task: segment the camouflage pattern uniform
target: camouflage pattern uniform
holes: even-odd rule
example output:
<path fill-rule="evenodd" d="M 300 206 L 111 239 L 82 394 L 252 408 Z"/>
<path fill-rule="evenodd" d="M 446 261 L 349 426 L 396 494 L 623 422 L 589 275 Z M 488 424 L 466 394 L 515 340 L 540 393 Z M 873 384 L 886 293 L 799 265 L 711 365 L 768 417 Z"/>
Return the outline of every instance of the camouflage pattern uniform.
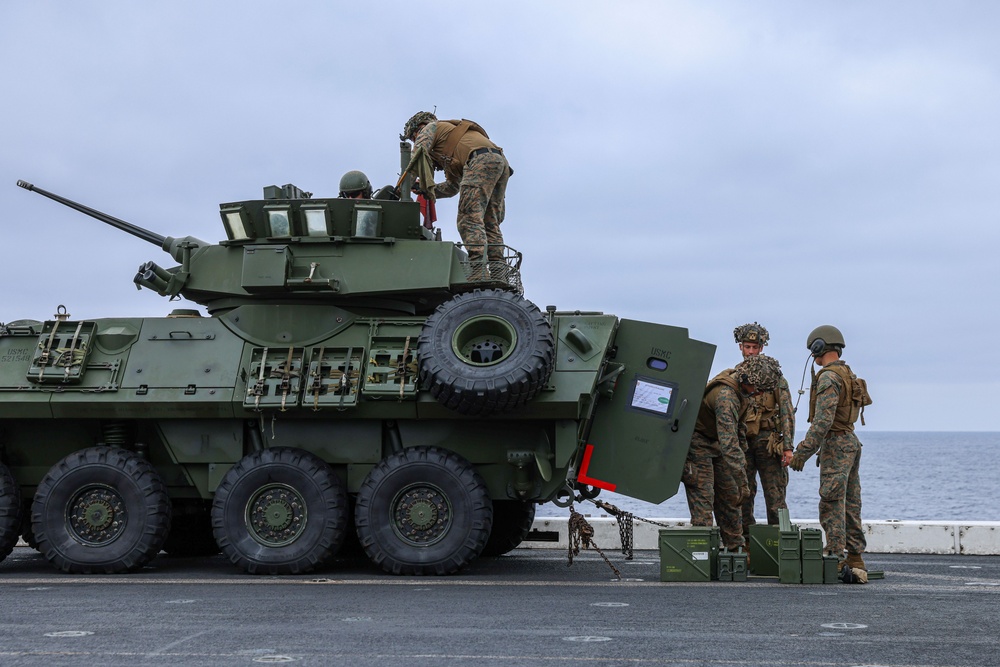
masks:
<path fill-rule="evenodd" d="M 757 492 L 757 475 L 759 474 L 766 507 L 767 523 L 773 525 L 778 523 L 777 510 L 787 508 L 786 495 L 788 480 L 788 470 L 782 464 L 782 452 L 794 450 L 794 413 L 788 383 L 782 375 L 776 390 L 760 393 L 754 397 L 747 416 L 747 436 L 748 448 L 746 454 L 747 463 L 746 470 L 750 495 L 742 507 L 743 529 L 748 535 L 750 526 L 756 523 L 754 516 L 755 497 Z"/>
<path fill-rule="evenodd" d="M 725 384 L 719 384 L 714 387 L 711 386 L 703 400 L 682 477 L 691 514 L 691 524 L 697 526 L 711 526 L 713 511 L 720 527 L 722 542 L 728 549 L 735 549 L 745 545 L 739 506 L 741 489 L 745 492 L 747 484 L 744 453 L 745 437 L 741 423 L 747 406 L 747 399 L 745 393 Z M 731 369 L 723 373 L 736 373 Z"/>
<path fill-rule="evenodd" d="M 845 389 L 841 379 L 835 372 L 823 372 L 834 365 L 847 366 L 839 360 L 823 366 L 813 383 L 811 401 L 815 405 L 811 411 L 811 425 L 803 442 L 797 448 L 791 467 L 798 469 L 819 449 L 820 485 L 819 519 L 826 536 L 826 551 L 842 558 L 845 547 L 849 554 L 862 554 L 867 546 L 861 521 L 861 489 L 859 471 L 862 445 L 853 432 L 853 423 L 844 424 L 834 420 Z"/>
<path fill-rule="evenodd" d="M 415 148 L 422 148 L 431 156 L 435 169 L 445 170 L 446 181 L 435 186 L 433 193 L 435 198 L 447 198 L 459 193 L 457 227 L 471 262 L 482 259 L 484 247 L 488 248 L 488 261 L 502 261 L 504 240 L 500 228 L 505 215 L 505 192 L 511 169 L 501 149 L 475 130 L 470 130 L 465 136 L 474 139 L 471 154 L 468 146 L 460 145 L 451 156 L 441 152 L 445 142 L 440 131 L 444 125 L 455 126 L 453 121 L 431 120 L 417 133 L 414 143 Z M 456 157 L 463 154 L 470 156 L 464 162 Z"/>

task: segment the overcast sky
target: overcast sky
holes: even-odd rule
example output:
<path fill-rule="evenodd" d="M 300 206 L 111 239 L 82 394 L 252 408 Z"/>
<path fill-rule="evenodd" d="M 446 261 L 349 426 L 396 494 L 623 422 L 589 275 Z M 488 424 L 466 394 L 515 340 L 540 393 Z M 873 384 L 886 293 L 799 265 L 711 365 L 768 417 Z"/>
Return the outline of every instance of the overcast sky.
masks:
<path fill-rule="evenodd" d="M 337 2 L 32 2 L 0 2 L 0 204 L 3 210 L 0 321 L 50 318 L 60 303 L 76 318 L 162 315 L 178 305 L 131 284 L 137 266 L 147 260 L 172 264 L 159 249 L 15 186 L 19 178 L 165 235 L 222 239 L 218 203 L 260 197 L 264 185 L 293 183 L 320 196 L 335 196 L 340 176 L 349 169 L 365 170 L 376 187 L 397 181 L 401 125 L 416 111 L 436 109 L 439 117 L 476 119 L 504 149 L 516 173 L 509 183 L 504 239 L 524 254 L 525 295 L 541 307 L 592 310 L 687 327 L 693 337 L 719 345 L 714 371 L 740 360 L 731 330 L 749 320 L 763 323 L 794 392 L 807 360 L 805 337 L 817 324 L 836 324 L 848 339 L 844 358 L 868 383 L 876 403 L 865 412 L 869 430 L 996 430 L 1000 384 L 997 354 L 1000 224 L 1000 5 L 986 1 L 680 2 L 341 3 Z M 445 239 L 457 241 L 454 199 L 438 206 Z"/>

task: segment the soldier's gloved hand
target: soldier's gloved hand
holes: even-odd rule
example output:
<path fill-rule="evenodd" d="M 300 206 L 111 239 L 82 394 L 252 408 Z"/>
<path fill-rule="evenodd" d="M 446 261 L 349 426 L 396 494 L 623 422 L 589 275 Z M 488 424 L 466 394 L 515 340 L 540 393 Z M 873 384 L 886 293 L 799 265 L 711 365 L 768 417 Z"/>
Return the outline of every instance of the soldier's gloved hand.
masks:
<path fill-rule="evenodd" d="M 795 452 L 790 461 L 789 466 L 792 469 L 796 471 L 802 471 L 804 467 L 805 462 L 807 461 L 808 457 L 804 455 L 800 452 Z"/>

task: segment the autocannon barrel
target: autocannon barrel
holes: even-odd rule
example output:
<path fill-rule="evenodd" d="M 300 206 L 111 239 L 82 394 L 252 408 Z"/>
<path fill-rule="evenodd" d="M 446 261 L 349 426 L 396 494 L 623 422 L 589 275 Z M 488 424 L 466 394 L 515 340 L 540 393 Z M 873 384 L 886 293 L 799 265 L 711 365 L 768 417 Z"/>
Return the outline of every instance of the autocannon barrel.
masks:
<path fill-rule="evenodd" d="M 16 185 L 39 194 L 119 229 L 139 238 L 163 248 L 166 237 L 78 203 L 37 187 L 22 180 L 18 180 Z"/>

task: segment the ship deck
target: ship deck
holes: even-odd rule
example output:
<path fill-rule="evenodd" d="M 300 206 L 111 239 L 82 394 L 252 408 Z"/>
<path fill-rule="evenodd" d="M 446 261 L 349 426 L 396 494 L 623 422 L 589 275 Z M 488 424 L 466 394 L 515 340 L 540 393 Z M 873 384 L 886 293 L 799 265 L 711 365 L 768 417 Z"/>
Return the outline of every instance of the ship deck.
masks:
<path fill-rule="evenodd" d="M 339 560 L 322 571 L 303 576 L 249 576 L 237 570 L 221 556 L 201 559 L 158 558 L 137 574 L 109 576 L 64 575 L 55 571 L 38 552 L 19 546 L 0 566 L 0 664 L 30 665 L 95 664 L 245 665 L 286 662 L 307 665 L 528 665 L 776 665 L 933 665 L 937 666 L 997 664 L 1000 645 L 1000 557 L 869 553 L 868 568 L 883 570 L 886 578 L 863 585 L 783 585 L 773 578 L 749 577 L 748 582 L 660 583 L 658 551 L 638 550 L 630 562 L 613 550 L 606 553 L 622 575 L 620 581 L 596 551 L 582 551 L 568 567 L 565 550 L 520 548 L 503 557 L 478 560 L 460 574 L 446 577 L 397 577 L 384 574 L 365 560 Z"/>

